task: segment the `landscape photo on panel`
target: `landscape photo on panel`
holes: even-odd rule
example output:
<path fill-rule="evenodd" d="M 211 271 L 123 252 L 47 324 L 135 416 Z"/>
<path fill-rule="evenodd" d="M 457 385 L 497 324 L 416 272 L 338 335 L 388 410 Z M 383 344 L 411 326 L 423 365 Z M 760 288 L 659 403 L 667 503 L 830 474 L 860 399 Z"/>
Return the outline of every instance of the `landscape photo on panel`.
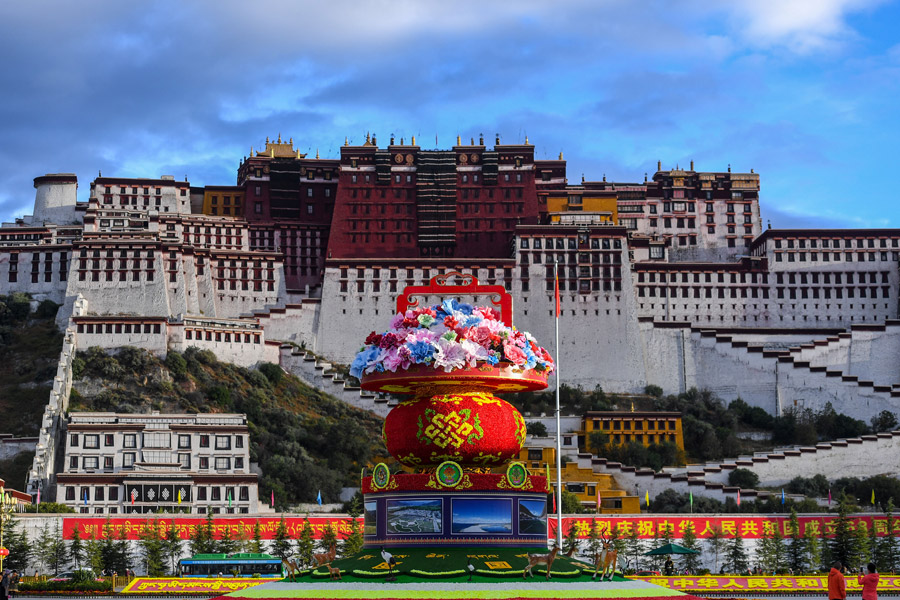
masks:
<path fill-rule="evenodd" d="M 452 500 L 452 534 L 512 534 L 512 500 L 506 499 L 472 498 L 458 498 Z"/>
<path fill-rule="evenodd" d="M 364 535 L 377 535 L 377 501 L 368 501 L 364 503 L 364 529 L 363 531 Z"/>
<path fill-rule="evenodd" d="M 438 499 L 412 499 L 408 500 L 387 500 L 386 504 L 387 522 L 387 534 L 410 534 L 433 533 L 438 534 L 442 532 L 442 501 Z"/>
<path fill-rule="evenodd" d="M 547 515 L 546 511 L 547 507 L 547 503 L 545 499 L 539 499 L 531 500 L 519 499 L 519 533 L 531 535 L 547 535 Z"/>

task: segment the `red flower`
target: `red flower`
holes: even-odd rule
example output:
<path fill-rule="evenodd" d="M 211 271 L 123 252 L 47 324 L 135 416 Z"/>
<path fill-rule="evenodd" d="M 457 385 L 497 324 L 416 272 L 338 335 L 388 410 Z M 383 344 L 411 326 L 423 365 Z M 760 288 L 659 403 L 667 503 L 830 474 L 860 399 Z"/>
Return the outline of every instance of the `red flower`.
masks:
<path fill-rule="evenodd" d="M 368 345 L 379 345 L 382 339 L 382 335 L 378 334 L 373 330 L 368 336 L 364 342 Z"/>
<path fill-rule="evenodd" d="M 454 329 L 458 326 L 458 322 L 453 316 L 449 315 L 444 318 L 443 323 L 448 329 Z"/>

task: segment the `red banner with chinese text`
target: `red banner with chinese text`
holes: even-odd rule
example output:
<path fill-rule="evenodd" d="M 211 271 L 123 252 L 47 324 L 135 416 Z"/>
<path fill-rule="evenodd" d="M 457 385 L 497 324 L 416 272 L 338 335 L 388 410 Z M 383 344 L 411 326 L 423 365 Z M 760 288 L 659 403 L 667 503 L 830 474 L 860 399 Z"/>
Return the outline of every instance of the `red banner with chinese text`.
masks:
<path fill-rule="evenodd" d="M 746 539 L 757 539 L 778 528 L 784 537 L 791 536 L 790 517 L 779 515 L 665 515 L 650 515 L 613 517 L 601 515 L 593 516 L 563 517 L 563 531 L 565 535 L 574 526 L 579 539 L 588 537 L 593 522 L 599 534 L 607 537 L 615 530 L 619 537 L 631 536 L 635 531 L 640 539 L 653 539 L 668 529 L 672 537 L 681 538 L 687 527 L 692 525 L 695 535 L 702 539 L 709 538 L 714 528 L 718 528 L 726 538 L 740 537 Z M 831 537 L 834 533 L 836 515 L 799 516 L 799 532 L 802 537 L 808 529 L 817 537 Z M 851 515 L 851 526 L 854 531 L 863 521 L 867 530 L 874 526 L 877 536 L 885 536 L 888 531 L 887 519 L 878 515 Z M 556 535 L 556 519 L 551 516 L 549 520 L 549 537 L 553 539 Z M 900 530 L 900 517 L 894 517 L 894 531 Z"/>
<path fill-rule="evenodd" d="M 653 584 L 681 591 L 702 592 L 718 592 L 763 591 L 770 593 L 818 592 L 827 595 L 828 584 L 827 575 L 801 576 L 711 576 L 668 576 L 629 577 L 633 579 L 643 580 Z M 879 581 L 878 591 L 896 593 L 900 588 L 900 577 L 886 576 L 882 575 Z M 860 592 L 862 588 L 857 582 L 857 578 L 849 574 L 845 579 L 848 592 Z"/>

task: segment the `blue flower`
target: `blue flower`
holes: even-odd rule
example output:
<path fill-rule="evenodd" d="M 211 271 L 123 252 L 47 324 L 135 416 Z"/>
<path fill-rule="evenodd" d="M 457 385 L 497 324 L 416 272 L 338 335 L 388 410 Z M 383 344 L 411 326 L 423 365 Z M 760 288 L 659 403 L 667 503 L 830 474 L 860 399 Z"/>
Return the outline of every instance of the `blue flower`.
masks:
<path fill-rule="evenodd" d="M 362 377 L 364 371 L 369 364 L 377 358 L 380 350 L 374 346 L 366 346 L 357 354 L 352 363 L 350 369 L 350 374 L 358 379 Z"/>
<path fill-rule="evenodd" d="M 419 341 L 406 344 L 410 351 L 412 362 L 419 364 L 431 361 L 434 351 L 434 347 L 429 342 Z"/>

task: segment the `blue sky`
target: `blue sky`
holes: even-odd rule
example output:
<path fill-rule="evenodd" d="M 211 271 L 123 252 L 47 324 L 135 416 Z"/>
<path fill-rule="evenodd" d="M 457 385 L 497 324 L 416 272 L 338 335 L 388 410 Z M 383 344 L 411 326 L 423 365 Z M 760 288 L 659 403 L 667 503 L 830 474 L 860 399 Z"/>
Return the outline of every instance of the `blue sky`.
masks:
<path fill-rule="evenodd" d="M 636 182 L 661 159 L 664 168 L 696 162 L 697 170 L 754 169 L 761 174 L 763 216 L 776 226 L 900 227 L 892 178 L 900 132 L 900 5 L 889 0 L 654 0 L 381 1 L 159 1 L 148 3 L 109 1 L 51 2 L 34 0 L 0 3 L 0 53 L 4 60 L 4 93 L 0 94 L 0 220 L 30 212 L 33 198 L 32 178 L 48 172 L 76 172 L 82 199 L 100 169 L 107 176 L 152 177 L 168 173 L 197 185 L 233 183 L 240 158 L 272 136 L 292 137 L 300 150 L 335 158 L 345 136 L 357 142 L 373 131 L 383 146 L 391 135 L 416 138 L 424 148 L 451 146 L 459 133 L 465 141 L 483 132 L 489 144 L 497 132 L 507 144 L 530 138 L 539 158 L 567 157 L 570 182 L 586 177 Z"/>

